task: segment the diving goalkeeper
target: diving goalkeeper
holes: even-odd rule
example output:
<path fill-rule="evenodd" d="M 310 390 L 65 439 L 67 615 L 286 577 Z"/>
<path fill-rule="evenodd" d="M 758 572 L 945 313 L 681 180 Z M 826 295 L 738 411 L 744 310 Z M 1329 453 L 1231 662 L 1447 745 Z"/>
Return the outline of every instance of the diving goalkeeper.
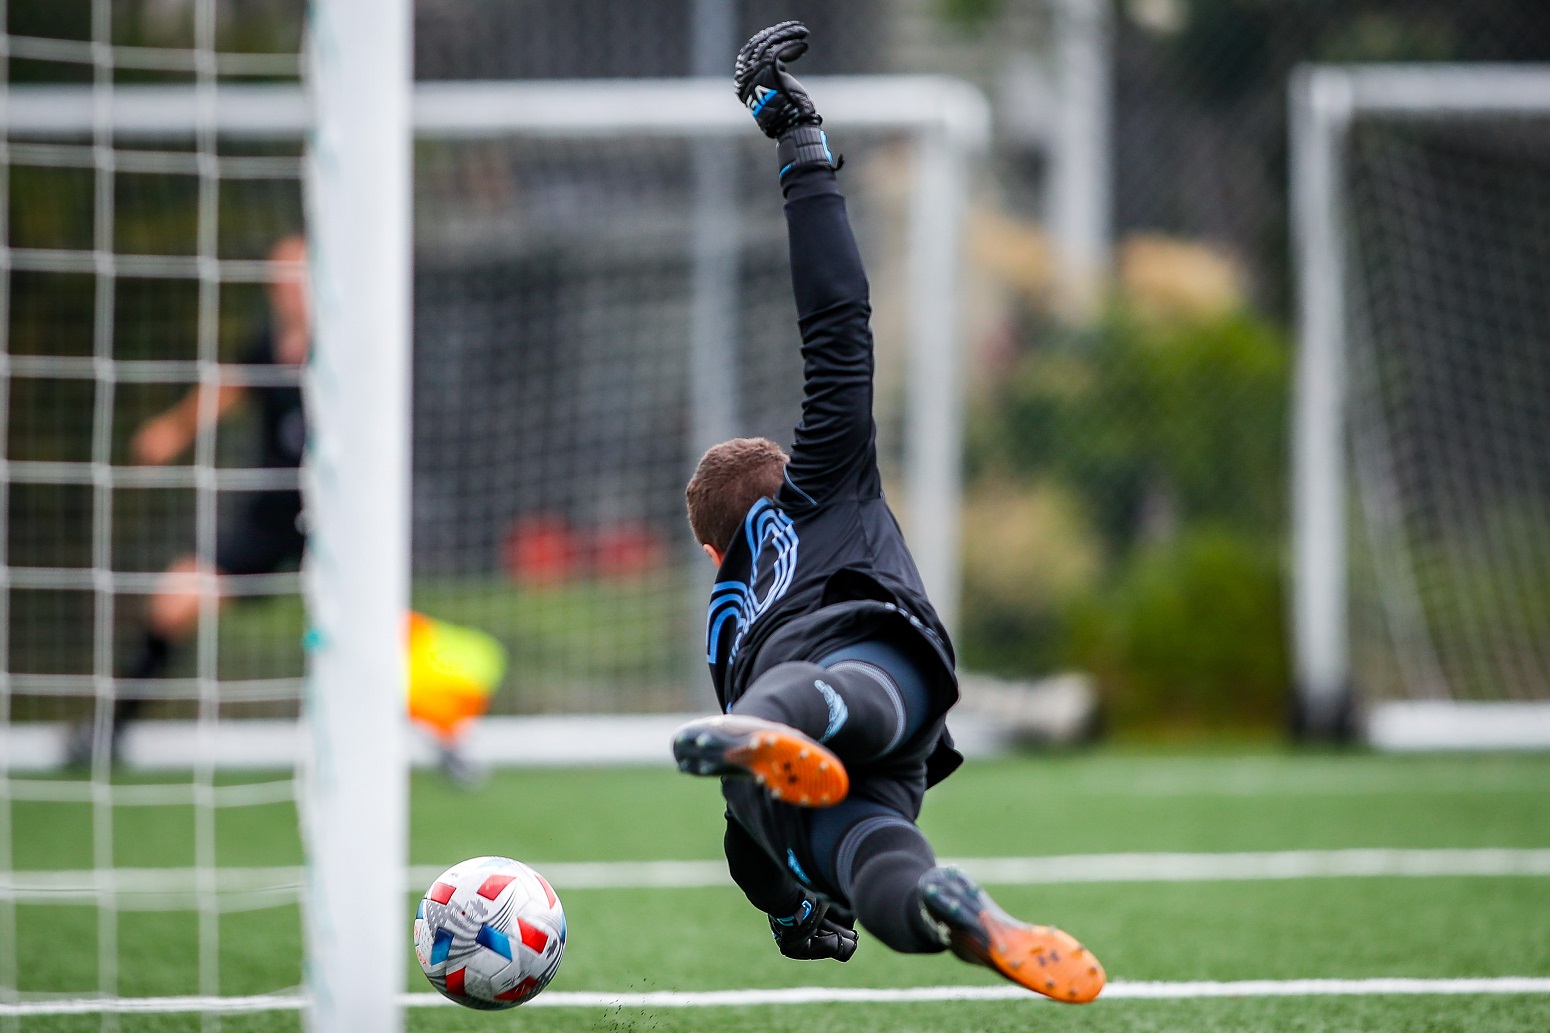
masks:
<path fill-rule="evenodd" d="M 720 777 L 726 805 L 725 852 L 733 878 L 754 906 L 766 914 L 779 951 L 790 958 L 848 960 L 857 947 L 856 922 L 894 951 L 930 954 L 948 949 L 1035 992 L 1066 1002 L 1090 1002 L 1104 986 L 1103 968 L 1074 938 L 1057 929 L 1026 924 L 1003 912 L 964 872 L 937 865 L 932 847 L 915 824 L 925 791 L 962 764 L 944 724 L 957 695 L 953 650 L 881 490 L 872 413 L 874 363 L 867 285 L 821 120 L 808 94 L 786 67 L 806 50 L 807 29 L 785 21 L 753 36 L 738 54 L 734 78 L 739 97 L 776 146 L 805 371 L 803 410 L 789 455 L 766 439 L 733 439 L 706 452 L 686 489 L 690 527 L 718 569 L 707 618 L 707 660 L 724 715 L 691 721 L 674 734 L 673 751 L 682 772 Z"/>

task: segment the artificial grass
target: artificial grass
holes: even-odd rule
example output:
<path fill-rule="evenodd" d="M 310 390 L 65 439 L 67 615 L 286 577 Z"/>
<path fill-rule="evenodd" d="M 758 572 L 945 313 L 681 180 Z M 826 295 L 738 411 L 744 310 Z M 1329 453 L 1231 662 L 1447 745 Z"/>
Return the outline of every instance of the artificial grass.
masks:
<path fill-rule="evenodd" d="M 452 1007 L 411 1009 L 406 1016 L 406 1033 L 488 1033 L 497 1029 L 532 1033 L 875 1033 L 878 1029 L 896 1033 L 1022 1033 L 1033 1028 L 1045 1033 L 1430 1033 L 1541 1033 L 1550 1026 L 1550 998 L 1532 995 L 1406 997 L 1376 996 L 1185 1000 L 1102 1000 L 1083 1007 L 1068 1007 L 1033 999 L 1025 1001 L 873 1004 L 856 1005 L 824 1004 L 737 1008 L 522 1008 L 506 1013 L 478 1013 Z M 222 1017 L 221 1033 L 296 1033 L 302 1026 L 296 1013 L 264 1013 Z M 123 1033 L 203 1033 L 198 1015 L 120 1016 L 117 1028 Z M 23 1033 L 99 1033 L 103 1026 L 98 1016 L 55 1016 L 27 1019 L 22 1026 Z"/>
<path fill-rule="evenodd" d="M 922 822 L 943 854 L 963 857 L 1098 852 L 1285 850 L 1363 847 L 1550 847 L 1550 758 L 1538 756 L 1418 757 L 1270 752 L 1230 756 L 1098 752 L 974 763 L 930 795 Z M 1550 975 L 1550 878 L 1517 876 L 1106 883 L 992 887 L 1000 903 L 1017 913 L 1064 925 L 1086 940 L 1116 979 L 1136 981 Z M 1550 995 L 1104 1002 L 1078 1010 L 1031 1002 L 784 1006 L 737 1009 L 526 1008 L 492 1017 L 447 1007 L 410 1009 L 409 1030 L 979 1030 L 1022 1029 L 1267 1031 L 1472 1029 L 1491 1033 L 1550 1028 Z M 666 768 L 499 771 L 476 793 L 456 789 L 429 772 L 414 776 L 410 861 L 437 867 L 479 853 L 507 853 L 534 862 L 716 858 L 722 821 L 714 784 L 679 777 Z M 866 939 L 849 965 L 788 963 L 771 949 L 765 924 L 734 888 L 591 890 L 558 885 L 571 925 L 567 959 L 551 989 L 630 992 L 820 985 L 870 987 L 994 983 L 994 976 L 946 957 L 901 957 Z M 21 990 L 89 994 L 96 990 L 100 915 L 93 906 L 55 899 L 16 902 Z M 199 918 L 194 913 L 121 911 L 116 916 L 118 992 L 127 996 L 199 994 Z M 291 987 L 300 980 L 300 926 L 293 905 L 223 914 L 220 918 L 219 993 L 239 996 Z M 91 868 L 93 822 L 89 805 L 12 802 L 12 849 L 17 869 Z M 114 855 L 120 865 L 180 867 L 192 864 L 195 819 L 188 806 L 114 808 Z M 222 810 L 216 821 L 218 859 L 228 865 L 292 865 L 302 858 L 289 804 Z M 222 1017 L 223 1031 L 297 1030 L 294 1013 Z M 21 1020 L 20 1031 L 101 1029 L 99 1016 L 45 1016 Z M 198 1029 L 196 1016 L 121 1016 L 123 1031 Z M 405 986 L 426 993 L 408 942 L 413 899 L 404 900 Z"/>

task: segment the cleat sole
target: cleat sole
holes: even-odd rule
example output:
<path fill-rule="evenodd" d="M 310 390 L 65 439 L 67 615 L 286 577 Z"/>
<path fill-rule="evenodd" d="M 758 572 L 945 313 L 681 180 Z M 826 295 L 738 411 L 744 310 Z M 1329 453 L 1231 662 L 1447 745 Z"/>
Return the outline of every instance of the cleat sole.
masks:
<path fill-rule="evenodd" d="M 849 779 L 843 763 L 831 751 L 795 729 L 756 718 L 729 715 L 692 721 L 679 730 L 674 739 L 674 752 L 680 771 L 691 775 L 748 777 L 764 787 L 773 799 L 805 807 L 828 807 L 843 801 L 849 792 Z"/>
<path fill-rule="evenodd" d="M 1028 925 L 1004 915 L 997 915 L 994 909 L 983 912 L 978 916 L 984 925 L 995 930 L 996 942 L 983 954 L 982 962 L 1008 979 L 1040 994 L 1069 1003 L 1087 1003 L 1096 998 L 1105 984 L 1105 974 L 1076 939 L 1058 928 Z M 971 953 L 980 953 L 970 946 Z"/>
<path fill-rule="evenodd" d="M 1058 1001 L 1077 1004 L 1090 1002 L 1101 993 L 1107 978 L 1096 958 L 1076 939 L 1059 928 L 1027 924 L 1005 913 L 962 873 L 952 872 L 922 887 L 922 899 L 927 912 L 945 928 L 952 952 L 964 960 L 983 965 L 1022 987 Z"/>

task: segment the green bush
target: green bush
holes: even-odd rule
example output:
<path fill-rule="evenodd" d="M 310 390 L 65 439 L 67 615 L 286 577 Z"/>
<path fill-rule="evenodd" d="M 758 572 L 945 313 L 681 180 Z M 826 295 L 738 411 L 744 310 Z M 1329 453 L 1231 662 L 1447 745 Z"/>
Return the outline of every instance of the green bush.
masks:
<path fill-rule="evenodd" d="M 1029 479 L 1053 476 L 1075 488 L 1117 554 L 1147 534 L 1147 502 L 1164 497 L 1179 525 L 1205 521 L 1270 532 L 1282 525 L 1285 493 L 1285 421 L 1288 380 L 1287 346 L 1278 330 L 1249 313 L 1177 324 L 1158 324 L 1134 318 L 1121 307 L 1091 333 L 1071 335 L 1030 351 L 1006 376 L 973 435 L 978 453 L 971 457 L 971 469 Z"/>
<path fill-rule="evenodd" d="M 1102 574 L 1103 550 L 1075 495 L 1056 485 L 1042 484 L 1027 488 L 1005 481 L 985 481 L 966 494 L 962 512 L 964 578 L 967 586 L 960 613 L 964 633 L 958 636 L 964 663 L 975 670 L 1012 677 L 1048 670 L 1062 662 L 1062 613 L 1073 601 L 1085 595 Z"/>
<path fill-rule="evenodd" d="M 1074 605 L 1067 615 L 1068 661 L 1097 675 L 1108 713 L 1115 726 L 1212 728 L 1273 725 L 1281 718 L 1288 682 L 1283 611 L 1284 586 L 1274 545 L 1224 528 L 1202 528 L 1136 552 L 1115 585 Z"/>
<path fill-rule="evenodd" d="M 1174 321 L 1145 319 L 1118 305 L 1095 328 L 1039 342 L 996 381 L 970 428 L 971 485 L 965 507 L 965 584 L 961 646 L 966 666 L 1003 674 L 1033 676 L 1072 664 L 1096 673 L 1117 724 L 1255 725 L 1277 720 L 1287 687 L 1280 563 L 1286 504 L 1288 349 L 1280 331 L 1250 312 Z"/>

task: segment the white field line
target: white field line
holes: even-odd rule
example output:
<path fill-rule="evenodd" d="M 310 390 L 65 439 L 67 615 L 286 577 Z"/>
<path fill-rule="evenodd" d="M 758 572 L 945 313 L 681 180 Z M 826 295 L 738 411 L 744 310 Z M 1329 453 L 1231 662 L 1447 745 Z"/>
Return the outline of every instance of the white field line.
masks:
<path fill-rule="evenodd" d="M 733 1007 L 830 1003 L 890 1003 L 1021 1000 L 1032 1002 L 1045 1000 L 1013 985 L 897 988 L 796 987 L 783 989 L 629 993 L 567 991 L 545 993 L 522 1007 L 647 1008 Z M 1252 980 L 1231 982 L 1111 982 L 1102 993 L 1100 1001 L 1129 1000 L 1326 996 L 1515 995 L 1550 994 L 1550 977 L 1514 977 L 1459 979 L 1391 978 L 1349 979 Z M 191 1012 L 240 1013 L 301 1010 L 307 999 L 296 993 L 242 997 L 192 997 L 63 999 L 0 1003 L 0 1017 L 75 1014 L 187 1013 Z M 452 1006 L 453 1002 L 433 993 L 405 993 L 399 999 L 405 1007 Z"/>
<path fill-rule="evenodd" d="M 1377 849 L 1220 853 L 1130 853 L 1028 857 L 961 858 L 949 860 L 989 885 L 1279 880 L 1362 877 L 1550 877 L 1550 849 L 1480 849 Z M 0 898 L 30 902 L 87 895 L 115 895 L 125 907 L 151 909 L 193 907 L 194 870 L 187 868 L 122 868 L 110 870 L 0 871 Z M 552 883 L 564 890 L 607 889 L 699 888 L 730 885 L 724 861 L 649 861 L 645 862 L 558 862 L 538 865 Z M 213 870 L 217 894 L 254 895 L 269 907 L 293 898 L 303 885 L 304 871 L 297 867 L 255 868 L 224 867 Z M 407 872 L 411 887 L 429 885 L 443 869 L 413 865 Z"/>
<path fill-rule="evenodd" d="M 947 859 L 984 883 L 998 885 L 1035 885 L 1085 882 L 1220 881 L 1345 877 L 1550 876 L 1550 849 L 1489 848 L 1412 850 L 1385 849 L 1220 853 L 1136 853 Z M 731 883 L 723 861 L 658 861 L 557 863 L 540 866 L 552 883 L 574 889 L 628 889 L 717 886 Z M 428 884 L 441 872 L 417 865 L 410 870 L 411 885 Z"/>

